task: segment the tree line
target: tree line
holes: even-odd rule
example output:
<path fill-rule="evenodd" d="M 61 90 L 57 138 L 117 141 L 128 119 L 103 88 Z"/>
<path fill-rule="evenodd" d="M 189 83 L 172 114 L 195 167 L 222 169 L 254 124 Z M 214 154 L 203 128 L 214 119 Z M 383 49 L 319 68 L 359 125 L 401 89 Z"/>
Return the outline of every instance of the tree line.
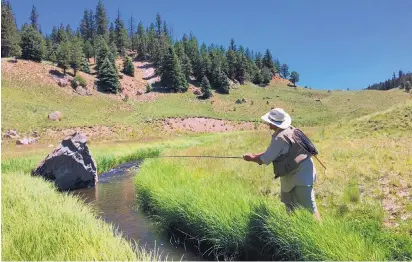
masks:
<path fill-rule="evenodd" d="M 365 89 L 372 90 L 389 90 L 395 88 L 406 89 L 404 90 L 408 92 L 411 90 L 412 86 L 412 73 L 405 73 L 401 70 L 399 70 L 397 76 L 394 71 L 392 77 L 393 78 L 390 78 L 385 81 L 373 84 L 374 85 L 370 85 Z"/>
<path fill-rule="evenodd" d="M 30 23 L 25 23 L 19 31 L 17 27 L 11 5 L 9 1 L 2 0 L 2 43 L 1 57 L 13 56 L 38 62 L 47 60 L 57 64 L 66 73 L 67 68 L 72 68 L 75 76 L 78 69 L 90 74 L 90 59 L 94 58 L 98 81 L 98 86 L 103 91 L 116 93 L 121 90 L 117 68 L 115 62 L 118 56 L 123 57 L 123 74 L 134 75 L 133 59 L 148 61 L 154 64 L 156 76 L 160 77 L 161 86 L 167 88 L 173 92 L 184 92 L 188 89 L 189 81 L 195 81 L 201 84 L 204 98 L 210 97 L 212 89 L 224 94 L 229 93 L 231 81 L 241 83 L 250 82 L 263 86 L 268 85 L 273 76 L 277 74 L 284 78 L 289 78 L 294 84 L 299 81 L 299 75 L 296 71 L 290 72 L 287 64 L 281 64 L 278 59 L 274 59 L 269 49 L 262 54 L 236 44 L 234 39 L 231 39 L 228 48 L 212 44 L 208 46 L 204 43 L 200 43 L 193 34 L 185 35 L 180 39 L 173 39 L 173 34 L 166 21 L 157 13 L 156 20 L 145 27 L 141 21 L 137 24 L 131 15 L 127 29 L 119 11 L 114 22 L 110 22 L 105 8 L 102 1 L 98 2 L 95 11 L 88 9 L 84 11 L 79 27 L 74 31 L 69 24 L 54 26 L 51 33 L 43 35 L 39 22 L 39 15 L 34 5 L 30 17 Z"/>

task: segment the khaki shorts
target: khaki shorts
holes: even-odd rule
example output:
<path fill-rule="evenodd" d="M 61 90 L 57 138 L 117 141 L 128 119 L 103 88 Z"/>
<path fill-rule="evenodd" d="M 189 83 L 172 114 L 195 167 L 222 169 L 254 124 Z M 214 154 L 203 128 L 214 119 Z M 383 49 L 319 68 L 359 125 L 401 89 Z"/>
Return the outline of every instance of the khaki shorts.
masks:
<path fill-rule="evenodd" d="M 296 208 L 300 206 L 305 208 L 308 209 L 311 213 L 315 213 L 317 209 L 314 191 L 312 186 L 295 186 L 291 191 L 287 192 L 282 192 L 281 190 L 281 201 L 285 204 L 288 211 L 292 211 Z"/>

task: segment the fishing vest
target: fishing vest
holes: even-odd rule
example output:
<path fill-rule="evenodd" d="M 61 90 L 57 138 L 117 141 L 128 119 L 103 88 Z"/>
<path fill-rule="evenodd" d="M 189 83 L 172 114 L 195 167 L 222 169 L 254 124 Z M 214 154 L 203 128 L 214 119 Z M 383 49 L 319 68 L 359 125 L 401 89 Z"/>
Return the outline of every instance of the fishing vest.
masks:
<path fill-rule="evenodd" d="M 275 178 L 284 176 L 288 174 L 297 169 L 302 161 L 310 157 L 310 154 L 296 142 L 293 138 L 293 132 L 295 128 L 291 126 L 276 134 L 276 138 L 282 139 L 284 141 L 289 145 L 288 153 L 281 155 L 272 162 L 273 163 Z"/>

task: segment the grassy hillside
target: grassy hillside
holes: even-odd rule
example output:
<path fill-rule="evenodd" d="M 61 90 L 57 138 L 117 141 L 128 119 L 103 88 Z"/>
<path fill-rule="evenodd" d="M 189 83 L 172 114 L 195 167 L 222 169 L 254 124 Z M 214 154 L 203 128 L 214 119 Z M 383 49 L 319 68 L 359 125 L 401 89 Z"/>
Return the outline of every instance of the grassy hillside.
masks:
<path fill-rule="evenodd" d="M 387 109 L 393 105 L 407 100 L 408 96 L 403 92 L 351 91 L 344 92 L 335 90 L 331 92 L 310 90 L 301 88 L 295 89 L 280 83 L 272 83 L 268 88 L 261 88 L 250 84 L 231 91 L 229 95 L 214 94 L 213 99 L 204 101 L 198 99 L 189 91 L 183 94 L 159 94 L 152 100 L 146 102 L 129 100 L 125 102 L 110 95 L 97 94 L 84 97 L 69 92 L 70 86 L 64 89 L 49 81 L 49 76 L 46 69 L 46 74 L 41 76 L 28 74 L 23 77 L 19 74 L 9 72 L 15 70 L 19 70 L 19 63 L 12 65 L 6 73 L 2 64 L 2 130 L 13 128 L 21 132 L 27 132 L 35 129 L 39 131 L 48 128 L 56 129 L 83 126 L 127 126 L 140 128 L 144 120 L 170 117 L 203 116 L 237 120 L 248 120 L 252 121 L 258 118 L 272 107 L 282 107 L 292 114 L 295 125 L 306 126 L 326 125 L 340 119 L 350 119 Z M 53 122 L 47 119 L 47 115 L 54 110 L 62 111 L 64 121 L 58 122 Z M 236 104 L 235 100 L 244 98 L 248 101 L 243 104 Z M 40 67 L 44 65 L 31 62 L 26 62 Z"/>

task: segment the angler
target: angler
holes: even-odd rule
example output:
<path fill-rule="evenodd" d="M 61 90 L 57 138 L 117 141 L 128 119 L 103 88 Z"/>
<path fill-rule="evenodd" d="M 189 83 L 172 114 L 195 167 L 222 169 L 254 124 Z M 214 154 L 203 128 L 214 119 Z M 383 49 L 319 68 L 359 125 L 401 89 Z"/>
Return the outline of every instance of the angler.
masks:
<path fill-rule="evenodd" d="M 280 177 L 281 185 L 281 192 L 280 197 L 289 213 L 299 206 L 304 207 L 312 213 L 316 219 L 320 220 L 320 215 L 318 211 L 315 199 L 315 195 L 313 187 L 316 179 L 316 170 L 312 158 L 318 154 L 317 150 L 303 132 L 291 126 L 291 117 L 282 108 L 275 108 L 260 118 L 269 125 L 270 129 L 274 131 L 271 142 L 266 151 L 258 154 L 252 154 L 248 153 L 243 156 L 244 160 L 268 165 L 273 162 L 275 178 Z"/>

